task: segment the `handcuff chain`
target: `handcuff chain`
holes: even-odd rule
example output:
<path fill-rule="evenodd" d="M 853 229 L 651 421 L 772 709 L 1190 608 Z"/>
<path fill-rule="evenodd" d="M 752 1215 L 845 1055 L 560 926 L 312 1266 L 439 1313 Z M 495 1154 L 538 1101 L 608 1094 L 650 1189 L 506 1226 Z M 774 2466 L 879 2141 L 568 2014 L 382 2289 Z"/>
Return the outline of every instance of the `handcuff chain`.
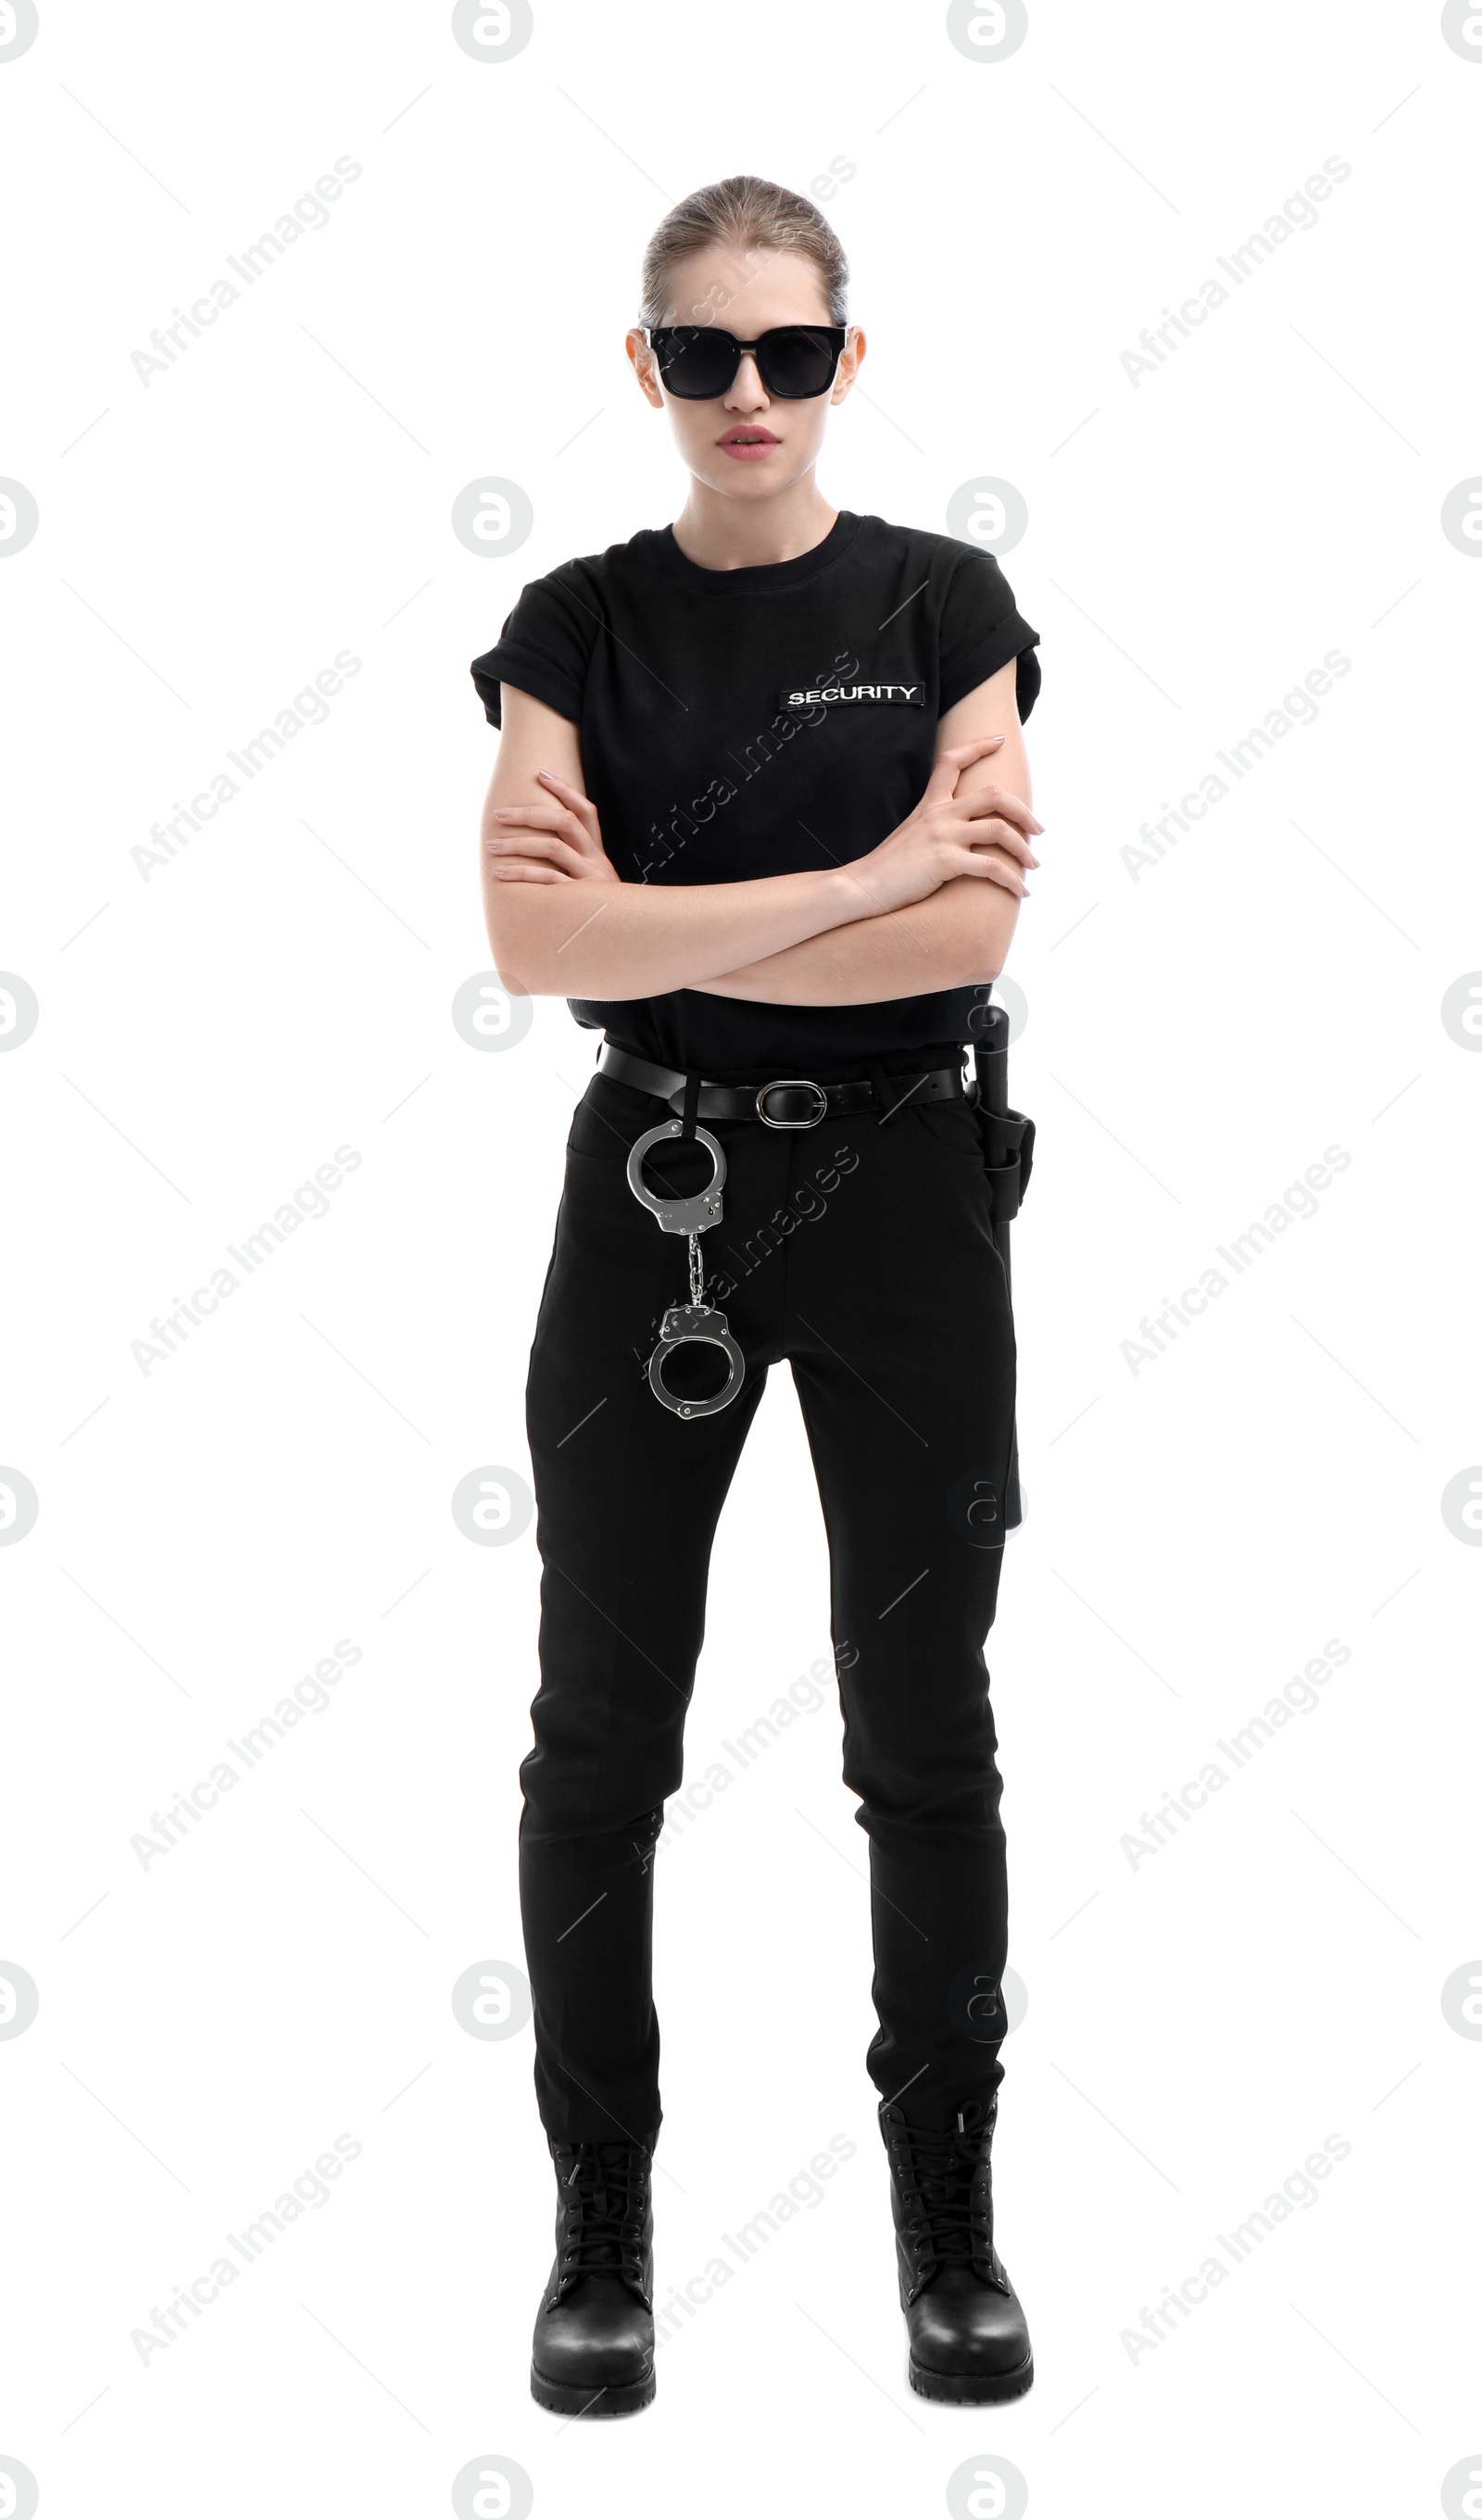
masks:
<path fill-rule="evenodd" d="M 689 1304 L 668 1304 L 663 1315 L 658 1342 L 648 1362 L 649 1387 L 663 1407 L 682 1419 L 707 1418 L 731 1404 L 744 1379 L 745 1364 L 741 1348 L 731 1335 L 726 1315 L 705 1302 L 700 1234 L 722 1220 L 721 1187 L 726 1177 L 725 1148 L 707 1131 L 694 1124 L 694 1107 L 698 1098 L 697 1082 L 692 1078 L 693 1093 L 687 1089 L 685 1116 L 657 1124 L 644 1133 L 630 1146 L 626 1169 L 628 1184 L 635 1196 L 655 1215 L 661 1231 L 688 1236 Z M 712 1156 L 712 1182 L 698 1194 L 666 1197 L 650 1190 L 643 1179 L 642 1161 L 652 1145 L 694 1135 Z M 719 1347 L 726 1355 L 730 1371 L 725 1388 L 707 1399 L 686 1400 L 668 1391 L 663 1379 L 664 1359 L 677 1348 L 694 1344 Z"/>

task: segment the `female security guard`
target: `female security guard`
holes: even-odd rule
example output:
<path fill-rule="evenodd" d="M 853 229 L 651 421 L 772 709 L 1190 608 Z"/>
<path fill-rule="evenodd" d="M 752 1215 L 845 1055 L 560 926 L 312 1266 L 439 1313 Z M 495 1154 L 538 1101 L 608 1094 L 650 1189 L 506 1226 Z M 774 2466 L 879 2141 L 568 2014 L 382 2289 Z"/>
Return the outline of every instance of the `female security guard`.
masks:
<path fill-rule="evenodd" d="M 560 994 L 606 1041 L 568 1135 L 563 1195 L 530 1360 L 527 1410 L 543 1574 L 535 1745 L 521 1765 L 520 1900 L 534 2004 L 537 2098 L 558 2174 L 557 2259 L 536 2319 L 531 2389 L 547 2408 L 603 2414 L 653 2398 L 651 2161 L 661 2115 L 651 1976 L 652 1850 L 678 1784 L 715 1523 L 771 1365 L 791 1366 L 827 1521 L 847 1780 L 870 1841 L 877 2031 L 867 2054 L 888 2155 L 913 2386 L 967 2404 L 1019 2395 L 1033 2377 L 1027 2325 L 993 2242 L 989 2157 L 999 2081 L 1007 1906 L 996 1744 L 982 1646 L 994 1613 L 1005 1528 L 1017 1520 L 1013 1319 L 982 1133 L 992 1123 L 964 1067 L 1037 857 L 1020 726 L 1040 687 L 1036 641 L 993 557 L 966 543 L 831 508 L 814 477 L 829 410 L 848 396 L 866 342 L 844 315 L 845 257 L 816 206 L 771 183 L 735 177 L 682 202 L 651 240 L 628 355 L 648 403 L 666 410 L 691 483 L 678 519 L 531 582 L 472 677 L 502 741 L 481 826 L 487 923 L 496 966 L 513 994 Z"/>

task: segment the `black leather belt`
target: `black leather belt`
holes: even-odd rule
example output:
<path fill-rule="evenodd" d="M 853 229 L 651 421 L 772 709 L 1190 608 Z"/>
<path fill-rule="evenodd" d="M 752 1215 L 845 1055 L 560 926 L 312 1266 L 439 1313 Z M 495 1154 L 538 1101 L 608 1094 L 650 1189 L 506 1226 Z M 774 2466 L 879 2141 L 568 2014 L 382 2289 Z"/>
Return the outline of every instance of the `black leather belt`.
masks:
<path fill-rule="evenodd" d="M 760 1086 L 736 1086 L 708 1080 L 701 1081 L 696 1114 L 701 1119 L 757 1120 L 774 1129 L 810 1129 L 831 1115 L 882 1107 L 872 1077 L 867 1076 L 827 1085 L 809 1079 L 780 1078 Z M 645 1059 L 605 1039 L 597 1063 L 599 1072 L 664 1100 L 676 1113 L 682 1113 L 687 1080 L 685 1074 Z M 915 1075 L 883 1075 L 891 1112 L 911 1103 L 978 1100 L 976 1080 L 966 1085 L 960 1068 L 946 1067 Z"/>

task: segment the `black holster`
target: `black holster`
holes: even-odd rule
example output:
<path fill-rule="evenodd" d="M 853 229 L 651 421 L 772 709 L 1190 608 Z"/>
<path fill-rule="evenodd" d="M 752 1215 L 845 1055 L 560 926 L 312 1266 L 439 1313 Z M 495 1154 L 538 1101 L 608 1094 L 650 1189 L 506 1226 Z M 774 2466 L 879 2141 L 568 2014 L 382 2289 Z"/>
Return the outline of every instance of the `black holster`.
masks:
<path fill-rule="evenodd" d="M 980 1011 L 973 1043 L 976 1077 L 974 1107 L 992 1197 L 992 1231 L 1011 1298 L 1010 1225 L 1018 1212 L 1031 1176 L 1035 1134 L 1035 1121 L 1009 1105 L 1007 1079 L 1009 1017 L 1004 1008 L 990 1006 Z M 1005 1516 L 1006 1529 L 1015 1527 L 1022 1521 L 1015 1427 L 1011 1436 Z"/>

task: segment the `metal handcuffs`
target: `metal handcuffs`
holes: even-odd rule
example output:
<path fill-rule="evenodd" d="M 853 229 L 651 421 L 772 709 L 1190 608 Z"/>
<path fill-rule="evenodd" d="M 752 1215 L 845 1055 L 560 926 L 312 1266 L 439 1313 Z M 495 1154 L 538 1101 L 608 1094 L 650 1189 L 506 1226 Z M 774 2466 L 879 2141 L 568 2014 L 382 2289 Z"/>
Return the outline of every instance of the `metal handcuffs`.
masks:
<path fill-rule="evenodd" d="M 712 1179 L 699 1192 L 681 1198 L 663 1198 L 651 1192 L 643 1178 L 643 1162 L 651 1147 L 683 1136 L 683 1121 L 675 1119 L 646 1131 L 632 1146 L 627 1162 L 627 1179 L 634 1195 L 655 1215 L 661 1231 L 689 1237 L 690 1301 L 668 1305 L 663 1315 L 659 1340 L 648 1364 L 649 1385 L 661 1405 L 683 1419 L 712 1416 L 729 1405 L 742 1385 L 745 1359 L 730 1331 L 727 1314 L 705 1303 L 698 1236 L 723 1220 L 722 1189 L 727 1169 L 724 1148 L 708 1131 L 696 1125 L 692 1136 L 709 1151 L 714 1167 Z M 719 1393 L 702 1400 L 680 1400 L 664 1386 L 664 1359 L 688 1343 L 719 1347 L 728 1359 L 730 1377 Z"/>

